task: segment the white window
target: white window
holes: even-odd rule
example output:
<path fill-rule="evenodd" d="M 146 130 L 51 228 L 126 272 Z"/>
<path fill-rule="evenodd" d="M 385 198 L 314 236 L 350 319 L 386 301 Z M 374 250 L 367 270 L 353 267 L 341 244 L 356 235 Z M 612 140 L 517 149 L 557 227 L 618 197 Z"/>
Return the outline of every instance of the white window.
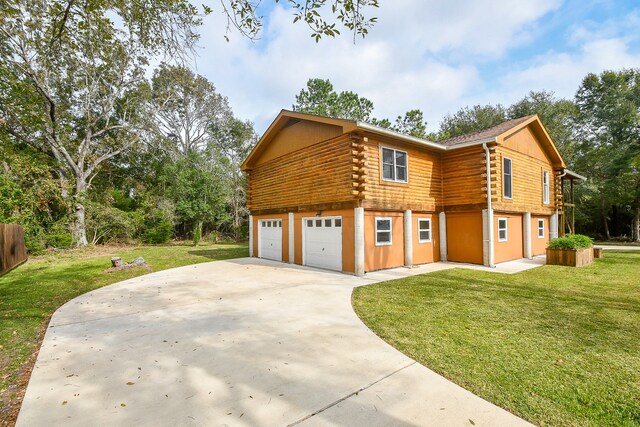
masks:
<path fill-rule="evenodd" d="M 507 218 L 498 218 L 498 241 L 501 242 L 506 242 L 508 237 L 507 230 Z"/>
<path fill-rule="evenodd" d="M 392 243 L 392 218 L 375 217 L 375 228 L 376 240 L 375 242 L 376 246 L 391 245 Z"/>
<path fill-rule="evenodd" d="M 406 152 L 394 149 L 382 147 L 382 172 L 383 180 L 388 181 L 402 182 L 405 183 L 408 181 L 407 166 L 407 160 L 408 156 Z"/>
<path fill-rule="evenodd" d="M 503 197 L 509 199 L 513 198 L 512 197 L 512 160 L 508 158 L 504 157 L 503 160 Z"/>
<path fill-rule="evenodd" d="M 550 195 L 549 192 L 549 171 L 543 171 L 543 203 L 545 204 L 549 204 Z"/>
<path fill-rule="evenodd" d="M 538 219 L 538 238 L 544 238 L 545 236 L 545 223 L 544 219 Z"/>
<path fill-rule="evenodd" d="M 418 219 L 418 225 L 419 241 L 420 243 L 431 242 L 431 219 L 424 219 L 420 218 L 422 219 Z"/>

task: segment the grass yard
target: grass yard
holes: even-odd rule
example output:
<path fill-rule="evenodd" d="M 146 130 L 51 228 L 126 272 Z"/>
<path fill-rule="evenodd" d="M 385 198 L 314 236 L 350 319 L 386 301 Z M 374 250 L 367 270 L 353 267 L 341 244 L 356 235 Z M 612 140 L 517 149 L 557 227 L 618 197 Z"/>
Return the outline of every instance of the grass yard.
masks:
<path fill-rule="evenodd" d="M 49 318 L 57 308 L 72 298 L 100 287 L 154 271 L 209 261 L 249 256 L 247 245 L 201 245 L 197 247 L 185 244 L 181 245 L 127 247 L 99 247 L 32 258 L 28 262 L 0 278 L 0 425 L 11 425 L 16 415 L 35 355 L 39 347 Z M 151 268 L 139 268 L 109 273 L 104 271 L 111 266 L 110 260 L 111 256 L 121 256 L 126 263 L 141 255 Z"/>
<path fill-rule="evenodd" d="M 591 266 L 580 268 L 545 266 L 514 275 L 456 269 L 381 283 L 354 289 L 353 304 L 359 316 L 375 333 L 407 355 L 465 388 L 537 425 L 588 426 L 640 426 L 640 252 L 608 252 Z"/>

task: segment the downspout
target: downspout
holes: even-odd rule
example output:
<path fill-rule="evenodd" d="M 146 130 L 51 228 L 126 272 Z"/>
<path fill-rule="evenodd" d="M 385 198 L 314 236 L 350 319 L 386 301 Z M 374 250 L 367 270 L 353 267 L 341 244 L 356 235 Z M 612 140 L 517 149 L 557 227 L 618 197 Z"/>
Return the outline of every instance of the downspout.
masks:
<path fill-rule="evenodd" d="M 489 267 L 493 268 L 495 267 L 494 260 L 494 236 L 493 229 L 494 224 L 492 204 L 491 177 L 490 152 L 486 142 L 482 144 L 482 146 L 485 152 L 486 162 L 487 188 L 487 217 L 488 225 L 487 223 L 488 237 L 488 259 Z"/>

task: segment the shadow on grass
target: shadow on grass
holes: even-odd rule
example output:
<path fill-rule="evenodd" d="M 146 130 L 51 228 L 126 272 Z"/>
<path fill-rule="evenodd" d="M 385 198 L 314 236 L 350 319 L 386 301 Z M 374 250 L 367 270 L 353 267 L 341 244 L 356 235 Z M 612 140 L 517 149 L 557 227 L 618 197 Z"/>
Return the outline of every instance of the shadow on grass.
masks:
<path fill-rule="evenodd" d="M 213 260 L 219 260 L 235 258 L 248 257 L 248 248 L 244 247 L 231 246 L 229 247 L 220 247 L 209 249 L 195 249 L 187 252 L 189 255 L 198 256 L 206 258 Z"/>

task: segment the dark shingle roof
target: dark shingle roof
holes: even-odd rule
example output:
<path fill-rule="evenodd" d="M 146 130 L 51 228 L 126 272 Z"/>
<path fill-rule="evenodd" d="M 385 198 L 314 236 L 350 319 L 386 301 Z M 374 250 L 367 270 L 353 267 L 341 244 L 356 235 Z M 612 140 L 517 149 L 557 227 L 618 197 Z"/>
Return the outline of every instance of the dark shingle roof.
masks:
<path fill-rule="evenodd" d="M 533 116 L 524 117 L 506 121 L 490 128 L 451 138 L 439 141 L 437 143 L 447 146 L 454 146 L 456 145 L 475 141 L 490 138 L 494 138 L 528 120 Z"/>

